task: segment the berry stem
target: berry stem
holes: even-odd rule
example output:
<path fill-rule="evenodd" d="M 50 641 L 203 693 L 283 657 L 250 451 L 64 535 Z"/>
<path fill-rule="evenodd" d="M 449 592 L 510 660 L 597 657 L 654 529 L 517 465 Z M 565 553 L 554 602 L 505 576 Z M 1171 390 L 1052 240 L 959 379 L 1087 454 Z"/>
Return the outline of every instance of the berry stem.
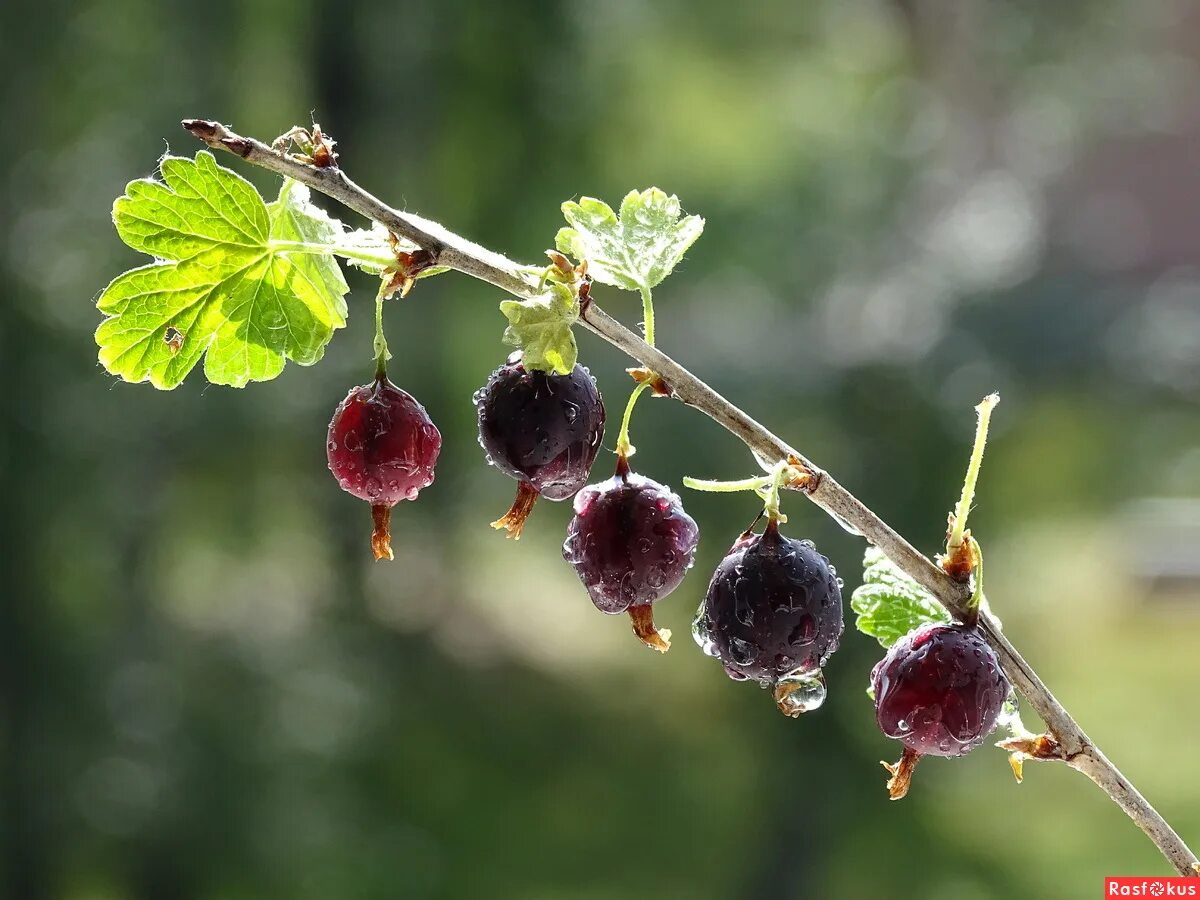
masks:
<path fill-rule="evenodd" d="M 390 560 L 394 559 L 390 537 L 390 527 L 391 507 L 387 505 L 374 505 L 371 507 L 374 526 L 371 541 L 372 549 L 376 560 Z"/>
<path fill-rule="evenodd" d="M 891 776 L 886 784 L 890 800 L 899 800 L 906 796 L 911 784 L 911 780 L 916 767 L 921 757 L 920 753 L 905 746 L 900 760 L 895 765 L 882 760 L 881 763 Z"/>
<path fill-rule="evenodd" d="M 386 363 L 391 357 L 384 332 L 383 317 L 383 307 L 389 284 L 389 277 L 385 276 L 382 280 L 376 298 L 374 349 L 376 360 L 376 377 L 380 380 L 386 378 Z"/>
<path fill-rule="evenodd" d="M 981 547 L 973 537 L 967 536 L 968 553 L 972 564 L 972 575 L 973 579 L 972 594 L 965 605 L 968 613 L 976 617 L 985 599 L 983 584 L 983 556 Z M 973 620 L 970 624 L 974 624 Z"/>
<path fill-rule="evenodd" d="M 629 436 L 631 418 L 633 410 L 640 395 L 651 386 L 649 382 L 641 382 L 636 385 L 631 393 L 624 412 L 621 426 L 616 445 L 616 452 L 619 457 L 627 458 L 636 452 L 636 448 L 631 444 Z"/>
<path fill-rule="evenodd" d="M 992 393 L 985 397 L 976 407 L 977 415 L 977 426 L 974 443 L 960 498 L 953 515 L 953 525 L 947 541 L 947 555 L 952 556 L 963 544 L 967 520 L 974 497 L 977 482 L 987 441 L 987 436 L 992 409 L 998 404 L 1000 398 L 998 393 Z"/>
<path fill-rule="evenodd" d="M 648 604 L 629 607 L 628 614 L 632 623 L 634 633 L 645 645 L 661 653 L 667 652 L 670 647 L 671 630 L 666 629 L 658 630 L 654 624 L 652 606 Z"/>
<path fill-rule="evenodd" d="M 519 481 L 514 502 L 506 514 L 492 523 L 492 527 L 498 530 L 505 530 L 508 538 L 519 540 L 525 523 L 540 495 L 536 488 L 527 481 Z"/>
<path fill-rule="evenodd" d="M 768 482 L 762 495 L 764 500 L 764 510 L 768 518 L 768 523 L 779 522 L 786 522 L 786 517 L 780 512 L 780 493 L 784 474 L 789 468 L 788 460 L 780 460 L 773 468 Z"/>

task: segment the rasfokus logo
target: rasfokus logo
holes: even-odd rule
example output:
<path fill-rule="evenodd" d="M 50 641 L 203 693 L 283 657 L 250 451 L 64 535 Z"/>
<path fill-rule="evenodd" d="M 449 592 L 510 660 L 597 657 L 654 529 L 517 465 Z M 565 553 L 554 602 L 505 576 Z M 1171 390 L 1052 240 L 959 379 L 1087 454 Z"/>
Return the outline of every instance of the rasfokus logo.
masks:
<path fill-rule="evenodd" d="M 1106 877 L 1104 897 L 1134 897 L 1157 898 L 1192 897 L 1200 898 L 1200 879 L 1184 877 Z"/>

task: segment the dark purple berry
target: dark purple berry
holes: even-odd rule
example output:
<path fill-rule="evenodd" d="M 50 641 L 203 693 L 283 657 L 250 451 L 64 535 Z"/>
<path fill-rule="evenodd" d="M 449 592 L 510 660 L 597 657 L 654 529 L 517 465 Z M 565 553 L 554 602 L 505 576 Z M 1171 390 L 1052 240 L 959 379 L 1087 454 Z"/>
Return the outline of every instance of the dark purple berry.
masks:
<path fill-rule="evenodd" d="M 921 755 L 960 756 L 980 746 L 995 727 L 1003 705 L 1011 689 L 993 650 L 975 627 L 963 625 L 927 624 L 898 640 L 873 670 L 871 680 L 878 724 L 884 735 L 899 740 L 906 747 L 902 762 L 888 767 L 893 775 L 888 787 L 893 800 L 905 795 L 915 762 Z"/>
<path fill-rule="evenodd" d="M 718 658 L 731 678 L 752 680 L 775 687 L 780 708 L 791 716 L 820 705 L 824 697 L 824 682 L 820 670 L 838 646 L 843 629 L 841 584 L 832 566 L 810 541 L 785 538 L 779 531 L 777 523 L 771 520 L 762 534 L 744 533 L 717 567 L 694 624 L 694 636 L 705 652 Z"/>
<path fill-rule="evenodd" d="M 479 439 L 490 463 L 519 482 L 516 500 L 508 513 L 493 525 L 507 530 L 510 537 L 518 537 L 538 495 L 560 501 L 573 495 L 585 484 L 602 441 L 605 413 L 602 398 L 588 370 L 577 364 L 568 376 L 524 369 L 519 351 L 493 372 L 486 384 L 474 396 L 478 415 Z"/>
<path fill-rule="evenodd" d="M 619 457 L 616 474 L 606 481 L 583 488 L 574 499 L 575 514 L 568 526 L 562 556 L 572 564 L 598 610 L 609 614 L 630 613 L 636 633 L 645 644 L 663 652 L 668 649 L 670 632 L 655 629 L 650 605 L 675 590 L 693 563 L 699 534 L 696 522 L 685 512 L 680 497 L 664 485 L 630 471 L 625 457 Z"/>
<path fill-rule="evenodd" d="M 371 544 L 376 559 L 392 558 L 389 528 L 391 507 L 403 499 L 415 499 L 421 489 L 432 483 L 442 440 L 439 432 L 420 403 L 408 393 L 398 388 L 383 376 L 371 383 L 353 388 L 336 409 L 329 426 L 327 448 L 328 466 L 343 490 L 371 504 L 375 526 Z"/>

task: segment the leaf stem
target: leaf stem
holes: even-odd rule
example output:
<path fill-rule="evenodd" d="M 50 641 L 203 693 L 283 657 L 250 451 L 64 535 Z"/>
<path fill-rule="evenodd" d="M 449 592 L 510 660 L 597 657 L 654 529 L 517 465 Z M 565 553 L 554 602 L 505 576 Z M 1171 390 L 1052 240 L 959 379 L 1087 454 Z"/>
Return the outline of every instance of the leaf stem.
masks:
<path fill-rule="evenodd" d="M 645 390 L 652 385 L 648 382 L 639 382 L 633 389 L 625 408 L 616 446 L 616 452 L 619 457 L 627 458 L 635 453 L 636 449 L 630 442 L 629 433 L 632 413 L 638 399 Z"/>
<path fill-rule="evenodd" d="M 977 415 L 977 426 L 973 448 L 959 501 L 955 509 L 952 529 L 947 542 L 948 555 L 962 546 L 967 521 L 974 495 L 986 444 L 991 412 L 1000 400 L 999 393 L 992 393 L 985 397 L 976 407 Z"/>
<path fill-rule="evenodd" d="M 651 287 L 643 284 L 640 289 L 643 303 L 643 331 L 645 343 L 652 347 L 655 347 L 655 319 Z"/>
<path fill-rule="evenodd" d="M 353 249 L 333 244 L 323 244 L 273 239 L 269 243 L 269 248 L 275 251 L 317 255 L 335 255 L 344 258 L 366 263 L 384 268 L 394 267 L 398 264 L 394 254 L 375 254 L 367 251 Z"/>

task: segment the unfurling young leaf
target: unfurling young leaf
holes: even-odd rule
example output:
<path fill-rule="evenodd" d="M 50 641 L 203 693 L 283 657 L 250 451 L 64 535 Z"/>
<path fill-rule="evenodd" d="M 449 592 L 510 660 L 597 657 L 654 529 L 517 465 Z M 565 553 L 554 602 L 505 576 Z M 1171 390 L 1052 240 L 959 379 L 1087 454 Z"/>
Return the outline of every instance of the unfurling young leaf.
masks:
<path fill-rule="evenodd" d="M 546 297 L 528 301 L 508 300 L 501 302 L 500 309 L 510 322 L 503 335 L 506 342 L 521 348 L 523 352 L 523 364 L 526 368 L 563 374 L 573 372 L 577 357 L 577 346 L 571 329 L 579 316 L 579 301 L 569 286 L 551 281 Z"/>
<path fill-rule="evenodd" d="M 570 227 L 561 228 L 556 237 L 558 251 L 588 262 L 588 274 L 598 281 L 624 289 L 638 291 L 652 288 L 668 276 L 703 230 L 704 220 L 696 215 L 683 217 L 678 198 L 654 187 L 641 192 L 631 191 L 622 201 L 619 217 L 607 204 L 594 198 L 584 197 L 579 202 L 569 201 L 561 206 Z"/>
<path fill-rule="evenodd" d="M 148 179 L 131 182 L 114 206 L 113 218 L 120 237 L 131 247 L 156 257 L 156 261 L 117 276 L 102 293 L 97 306 L 107 317 L 96 332 L 100 361 L 108 371 L 132 383 L 148 380 L 159 389 L 175 388 L 204 356 L 204 372 L 210 382 L 239 387 L 278 376 L 288 358 L 306 366 L 319 360 L 335 329 L 345 326 L 347 284 L 330 252 L 344 231 L 342 225 L 311 204 L 307 188 L 286 181 L 277 200 L 268 206 L 250 183 L 233 172 L 217 165 L 211 153 L 200 151 L 194 159 L 166 157 L 160 165 L 162 181 Z"/>
<path fill-rule="evenodd" d="M 857 615 L 857 626 L 860 631 L 876 638 L 884 648 L 888 648 L 907 633 L 929 622 L 951 623 L 952 618 L 942 605 L 924 588 L 894 565 L 881 551 L 872 546 L 865 551 L 863 584 L 853 591 L 850 606 Z"/>

